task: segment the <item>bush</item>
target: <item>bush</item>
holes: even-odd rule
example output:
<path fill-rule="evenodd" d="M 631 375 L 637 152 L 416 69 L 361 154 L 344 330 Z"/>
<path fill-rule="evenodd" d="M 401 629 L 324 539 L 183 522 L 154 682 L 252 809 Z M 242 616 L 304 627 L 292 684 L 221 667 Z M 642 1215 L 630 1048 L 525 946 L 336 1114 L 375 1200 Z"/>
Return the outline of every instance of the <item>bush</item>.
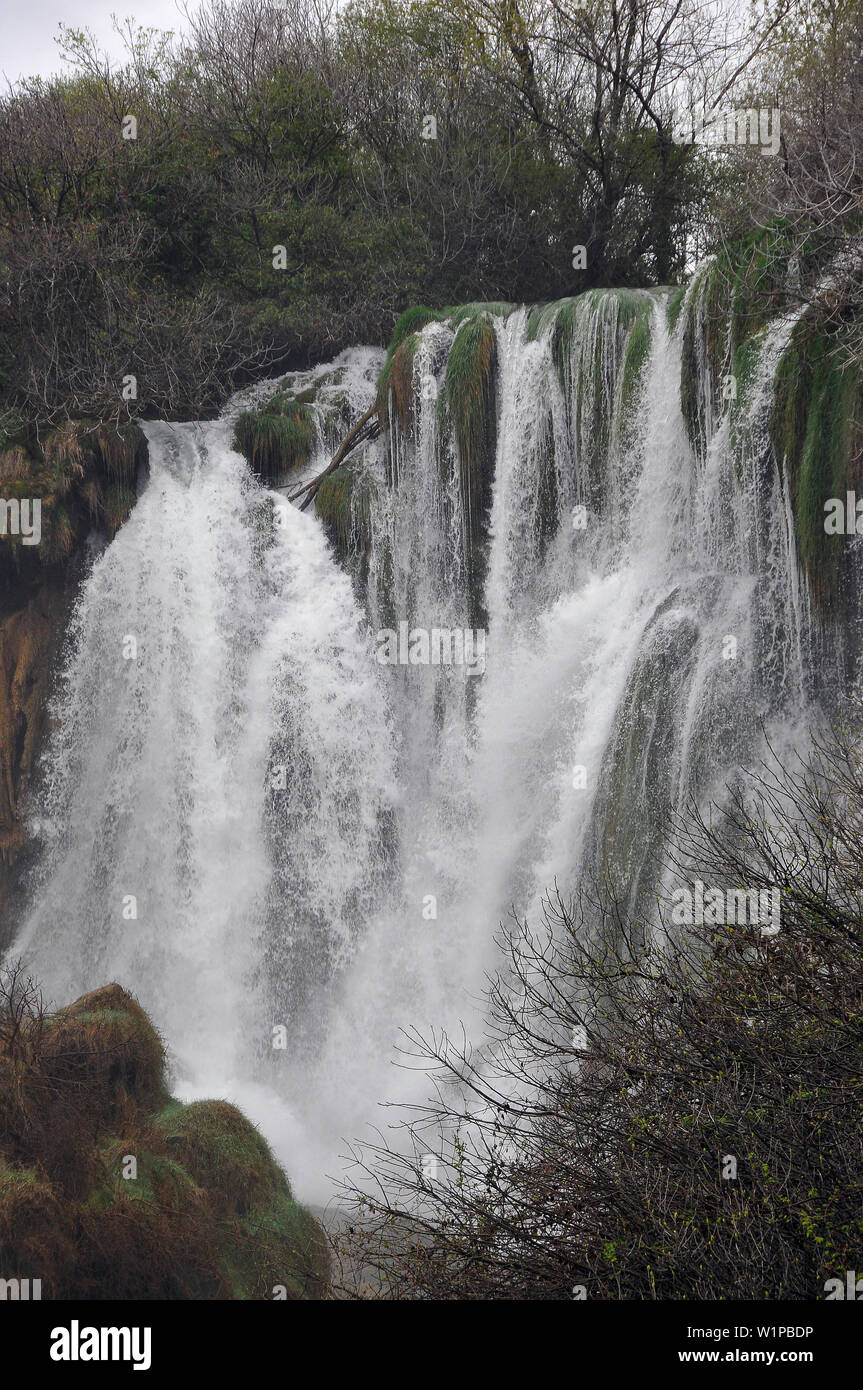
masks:
<path fill-rule="evenodd" d="M 460 1298 L 655 1299 L 820 1299 L 828 1281 L 858 1267 L 863 1227 L 863 874 L 863 728 L 858 717 L 817 744 L 808 762 L 789 769 L 774 760 L 707 818 L 694 808 L 677 826 L 661 901 L 671 901 L 675 882 L 780 893 L 781 930 L 764 934 L 754 921 L 689 927 L 624 917 L 614 885 L 602 876 L 572 902 L 550 897 L 541 920 L 506 933 L 506 964 L 491 991 L 492 1046 L 471 1056 L 442 1038 L 413 1038 L 417 1054 L 438 1064 L 438 1103 L 406 1123 L 406 1144 L 358 1149 L 357 1233 L 342 1243 L 352 1267 L 378 1272 L 366 1296 Z M 429 1172 L 430 1125 L 439 1128 L 436 1175 Z M 372 1176 L 377 1192 L 366 1196 L 365 1174 Z"/>

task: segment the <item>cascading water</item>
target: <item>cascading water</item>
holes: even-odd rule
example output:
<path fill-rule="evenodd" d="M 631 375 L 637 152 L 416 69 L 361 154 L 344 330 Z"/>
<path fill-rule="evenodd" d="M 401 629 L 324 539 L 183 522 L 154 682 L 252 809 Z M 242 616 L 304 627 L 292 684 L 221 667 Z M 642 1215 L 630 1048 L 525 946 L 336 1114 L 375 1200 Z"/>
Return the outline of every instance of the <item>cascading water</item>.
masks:
<path fill-rule="evenodd" d="M 482 1039 L 482 975 L 495 964 L 494 931 L 512 907 L 530 915 L 550 886 L 572 889 L 585 862 L 610 862 L 634 901 L 656 885 L 649 869 L 672 810 L 722 787 L 757 746 L 759 719 L 787 739 L 805 722 L 810 690 L 812 623 L 798 569 L 787 489 L 766 435 L 773 375 L 794 323 L 780 319 L 759 341 L 756 366 L 738 401 L 716 409 L 710 363 L 700 354 L 694 386 L 700 434 L 693 445 L 680 401 L 683 321 L 703 340 L 698 276 L 672 333 L 661 294 L 596 292 L 537 311 L 477 312 L 423 328 L 414 345 L 412 403 L 399 417 L 390 391 L 390 437 L 368 446 L 353 467 L 353 530 L 364 534 L 353 585 L 316 520 L 261 486 L 230 446 L 231 416 L 210 425 L 147 425 L 150 472 L 132 516 L 85 580 L 72 624 L 38 811 L 43 867 L 16 947 L 58 1002 L 113 979 L 133 989 L 165 1033 L 181 1094 L 227 1094 L 260 1122 L 305 1200 L 325 1197 L 342 1143 L 375 1121 L 378 1102 L 424 1096 L 425 1077 L 392 1066 L 399 1029 L 465 1026 Z M 378 631 L 488 628 L 485 668 L 377 661 Z M 380 355 L 346 354 L 353 418 L 369 406 Z M 458 393 L 470 332 L 482 356 L 488 399 Z"/>

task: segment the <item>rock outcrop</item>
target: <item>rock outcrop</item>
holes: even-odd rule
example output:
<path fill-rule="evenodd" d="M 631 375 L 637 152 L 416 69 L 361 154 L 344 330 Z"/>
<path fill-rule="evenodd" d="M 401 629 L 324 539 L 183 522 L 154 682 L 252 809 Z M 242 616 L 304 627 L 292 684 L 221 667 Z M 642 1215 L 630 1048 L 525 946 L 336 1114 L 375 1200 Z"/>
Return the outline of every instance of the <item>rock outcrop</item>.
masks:
<path fill-rule="evenodd" d="M 0 949 L 7 944 L 14 927 L 12 901 L 20 902 L 30 846 L 24 818 L 27 795 L 44 731 L 51 678 L 66 627 L 87 540 L 93 535 L 111 539 L 134 504 L 137 470 L 146 460 L 146 441 L 139 427 L 98 425 L 91 422 L 67 422 L 59 427 L 40 431 L 24 426 L 0 437 Z M 32 520 L 38 502 L 38 524 L 33 536 L 22 535 L 21 514 Z"/>
<path fill-rule="evenodd" d="M 181 1104 L 166 1091 L 163 1044 L 147 1016 L 131 995 L 113 983 L 44 1018 L 25 990 L 0 983 L 0 1279 L 40 1279 L 42 1299 L 311 1299 L 325 1295 L 329 1272 L 328 1241 L 315 1219 L 293 1199 L 289 1183 L 257 1130 L 235 1107 L 221 1100 Z"/>

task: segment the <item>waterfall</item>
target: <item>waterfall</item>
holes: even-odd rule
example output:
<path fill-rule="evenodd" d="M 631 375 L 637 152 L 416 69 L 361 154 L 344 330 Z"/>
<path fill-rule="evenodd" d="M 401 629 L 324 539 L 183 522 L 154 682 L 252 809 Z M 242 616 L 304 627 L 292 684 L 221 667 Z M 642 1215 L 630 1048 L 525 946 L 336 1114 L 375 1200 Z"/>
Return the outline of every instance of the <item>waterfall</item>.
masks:
<path fill-rule="evenodd" d="M 230 444 L 233 414 L 208 424 L 147 424 L 150 471 L 129 521 L 92 565 L 75 609 L 59 679 L 34 826 L 44 847 L 30 907 L 15 947 L 57 1002 L 114 979 L 135 991 L 165 1035 L 178 1093 L 228 1095 L 261 1124 L 304 1199 L 324 1198 L 346 1141 L 380 1119 L 379 1102 L 424 1097 L 427 1078 L 394 1066 L 399 1029 L 465 1029 L 482 1040 L 482 978 L 495 964 L 494 932 L 513 908 L 529 917 L 554 883 L 570 892 L 587 863 L 610 862 L 633 908 L 657 887 L 653 865 L 670 817 L 691 796 L 715 796 L 758 751 L 763 726 L 784 747 L 800 736 L 813 696 L 813 620 L 797 559 L 789 493 L 766 431 L 774 373 L 795 321 L 780 318 L 756 340 L 754 366 L 734 399 L 719 400 L 705 343 L 703 281 L 695 276 L 673 330 L 663 293 L 599 291 L 537 309 L 471 306 L 415 334 L 409 408 L 398 410 L 390 388 L 389 432 L 352 463 L 353 554 L 337 557 L 319 520 L 260 484 Z M 381 661 L 381 631 L 488 633 L 483 671 L 463 662 Z M 366 349 L 343 355 L 353 419 L 368 408 L 383 355 Z M 682 345 L 688 332 L 697 364 L 689 419 L 681 394 Z M 311 474 L 327 455 L 323 430 Z"/>

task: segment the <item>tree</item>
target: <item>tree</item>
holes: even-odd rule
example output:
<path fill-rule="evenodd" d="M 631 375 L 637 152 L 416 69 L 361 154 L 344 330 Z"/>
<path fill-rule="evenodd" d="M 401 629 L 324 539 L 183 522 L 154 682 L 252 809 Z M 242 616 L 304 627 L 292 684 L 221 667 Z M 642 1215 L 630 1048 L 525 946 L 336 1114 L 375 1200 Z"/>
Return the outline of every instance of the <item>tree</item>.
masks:
<path fill-rule="evenodd" d="M 722 234 L 729 239 L 753 224 L 780 229 L 786 243 L 786 259 L 799 299 L 815 303 L 822 322 L 840 330 L 838 352 L 854 366 L 863 361 L 863 328 L 859 325 L 863 306 L 863 127 L 860 117 L 863 94 L 863 4 L 858 0 L 798 0 L 789 8 L 764 0 L 758 14 L 770 36 L 753 76 L 767 100 L 781 111 L 781 157 L 765 160 L 750 153 L 740 196 L 733 207 L 721 204 L 719 218 Z"/>

